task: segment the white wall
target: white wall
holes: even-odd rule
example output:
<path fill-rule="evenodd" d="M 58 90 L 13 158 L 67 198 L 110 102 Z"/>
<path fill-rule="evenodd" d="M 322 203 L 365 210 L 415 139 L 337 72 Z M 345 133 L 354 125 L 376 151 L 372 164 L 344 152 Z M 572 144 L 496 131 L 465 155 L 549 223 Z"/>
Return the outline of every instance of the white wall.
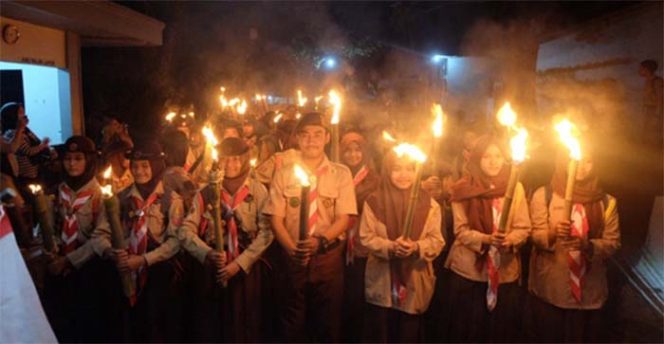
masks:
<path fill-rule="evenodd" d="M 29 127 L 40 137 L 49 137 L 54 144 L 63 142 L 72 134 L 69 75 L 66 71 L 51 67 L 14 63 L 0 62 L 0 70 L 21 70 L 23 75 L 24 99 L 25 110 L 30 120 Z"/>

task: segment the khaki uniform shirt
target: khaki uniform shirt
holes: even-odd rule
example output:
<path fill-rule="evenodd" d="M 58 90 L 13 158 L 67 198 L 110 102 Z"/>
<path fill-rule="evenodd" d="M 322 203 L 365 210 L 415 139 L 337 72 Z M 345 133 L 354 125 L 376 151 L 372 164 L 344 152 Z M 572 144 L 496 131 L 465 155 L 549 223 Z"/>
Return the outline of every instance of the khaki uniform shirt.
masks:
<path fill-rule="evenodd" d="M 479 257 L 487 252 L 490 246 L 482 243 L 482 239 L 486 234 L 476 229 L 469 227 L 467 215 L 462 204 L 458 202 L 452 202 L 452 208 L 454 223 L 455 241 L 450 250 L 445 266 L 464 278 L 478 282 L 487 282 L 488 276 L 486 264 L 482 264 L 482 270 L 477 269 L 477 259 L 485 259 Z M 507 283 L 516 281 L 520 276 L 521 264 L 518 252 L 520 247 L 525 244 L 531 232 L 531 223 L 523 186 L 518 182 L 515 192 L 511 209 L 506 226 L 506 237 L 515 244 L 510 251 L 501 252 L 500 259 L 499 277 L 500 283 Z"/>
<path fill-rule="evenodd" d="M 74 267 L 79 268 L 96 254 L 101 256 L 103 252 L 100 242 L 104 240 L 105 233 L 109 232 L 110 230 L 103 204 L 100 186 L 95 178 L 93 179 L 77 191 L 73 192 L 72 197 L 72 201 L 82 193 L 88 191 L 93 191 L 92 197 L 74 214 L 78 221 L 78 233 L 77 237 L 78 247 L 66 256 Z M 60 199 L 59 189 L 56 209 L 58 220 L 55 226 L 55 243 L 59 246 L 63 244 L 61 237 L 63 227 L 62 226 L 67 210 Z"/>
<path fill-rule="evenodd" d="M 262 212 L 268 201 L 268 193 L 266 188 L 260 183 L 248 177 L 244 184 L 249 188 L 249 194 L 241 204 L 235 210 L 236 221 L 239 231 L 243 231 L 248 234 L 252 241 L 235 260 L 246 274 L 273 240 L 273 235 L 269 217 Z M 214 246 L 215 238 L 214 219 L 211 213 L 211 190 L 209 186 L 201 191 L 178 231 L 178 238 L 183 248 L 203 264 L 207 254 Z M 199 230 L 202 218 L 205 218 L 208 222 L 204 237 L 199 237 Z M 203 199 L 202 207 L 199 197 Z"/>
<path fill-rule="evenodd" d="M 620 248 L 620 236 L 618 215 L 615 198 L 609 196 L 608 206 L 604 209 L 604 228 L 600 237 L 589 240 L 593 247 L 592 257 L 586 256 L 588 267 L 582 289 L 582 300 L 580 304 L 574 299 L 570 290 L 567 251 L 555 241 L 551 243 L 548 239 L 548 231 L 555 231 L 555 225 L 563 219 L 564 199 L 552 192 L 550 203 L 547 207 L 546 193 L 545 188 L 540 188 L 534 194 L 531 203 L 531 215 L 533 223 L 533 250 L 531 256 L 529 276 L 529 291 L 543 300 L 559 308 L 574 309 L 598 309 L 602 307 L 608 296 L 606 260 Z"/>
<path fill-rule="evenodd" d="M 421 314 L 426 311 L 433 295 L 436 279 L 432 265 L 432 261 L 438 256 L 445 244 L 440 230 L 441 222 L 441 213 L 440 206 L 433 200 L 421 235 L 417 243 L 419 247 L 419 255 L 415 258 L 409 258 L 416 260 L 409 280 L 405 283 L 407 290 L 407 295 L 405 300 L 401 305 L 392 304 L 390 259 L 399 259 L 390 256 L 388 250 L 391 242 L 387 237 L 387 227 L 378 220 L 370 206 L 365 202 L 360 224 L 360 238 L 362 243 L 369 251 L 365 274 L 365 296 L 367 302 L 375 305 L 397 309 L 410 314 Z"/>
<path fill-rule="evenodd" d="M 156 187 L 154 192 L 158 194 L 157 200 L 148 207 L 145 212 L 145 217 L 150 238 L 157 242 L 159 246 L 151 251 L 146 252 L 144 256 L 149 267 L 159 262 L 167 260 L 177 254 L 180 248 L 178 240 L 176 236 L 177 228 L 181 225 L 183 217 L 183 204 L 181 199 L 178 194 L 173 193 L 170 198 L 169 204 L 165 204 L 164 199 L 164 189 L 161 181 Z M 118 195 L 119 200 L 121 207 L 121 216 L 124 226 L 126 241 L 130 236 L 135 215 L 133 197 L 136 197 L 145 202 L 135 185 L 133 184 Z M 105 248 L 111 248 L 111 242 L 107 239 L 104 244 Z M 110 229 L 105 236 L 110 239 Z"/>
<path fill-rule="evenodd" d="M 327 172 L 317 179 L 318 196 L 317 201 L 318 212 L 319 216 L 316 226 L 316 233 L 323 235 L 340 215 L 353 215 L 357 214 L 355 194 L 350 170 L 344 165 L 331 162 L 325 157 L 320 167 L 327 167 Z M 270 200 L 265 210 L 266 214 L 285 217 L 285 226 L 291 238 L 296 243 L 299 239 L 299 230 L 301 195 L 301 188 L 299 180 L 294 176 L 292 163 L 284 165 L 276 171 L 270 187 Z M 338 239 L 345 239 L 345 234 L 341 234 Z M 304 164 L 300 164 L 304 169 Z"/>

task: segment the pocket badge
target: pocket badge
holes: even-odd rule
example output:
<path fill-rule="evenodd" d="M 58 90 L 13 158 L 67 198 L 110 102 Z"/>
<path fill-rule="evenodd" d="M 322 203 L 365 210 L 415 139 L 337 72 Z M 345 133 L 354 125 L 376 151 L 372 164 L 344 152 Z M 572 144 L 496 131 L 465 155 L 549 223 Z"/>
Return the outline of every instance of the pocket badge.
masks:
<path fill-rule="evenodd" d="M 328 208 L 332 207 L 334 203 L 332 199 L 328 198 L 325 198 L 323 201 L 323 205 L 327 208 Z"/>
<path fill-rule="evenodd" d="M 289 205 L 294 208 L 299 207 L 300 205 L 300 199 L 297 197 L 291 197 L 289 201 Z"/>

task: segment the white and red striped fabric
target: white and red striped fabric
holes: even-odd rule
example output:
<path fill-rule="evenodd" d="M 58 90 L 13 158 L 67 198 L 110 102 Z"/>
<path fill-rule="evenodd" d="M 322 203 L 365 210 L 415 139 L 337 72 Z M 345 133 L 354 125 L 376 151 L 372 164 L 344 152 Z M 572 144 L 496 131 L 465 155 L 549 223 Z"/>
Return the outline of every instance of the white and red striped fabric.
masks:
<path fill-rule="evenodd" d="M 19 250 L 8 218 L 4 212 L 4 208 L 0 205 L 0 258 L 0 277 L 0 330 L 0 343 L 58 343 L 45 315 L 33 282 Z"/>
<path fill-rule="evenodd" d="M 328 166 L 324 165 L 317 170 L 315 174 L 315 178 L 311 178 L 311 185 L 308 198 L 309 208 L 309 212 L 308 227 L 308 234 L 311 236 L 315 231 L 319 216 L 318 211 L 318 206 L 317 201 L 319 193 L 318 192 L 318 180 L 328 171 Z"/>
<path fill-rule="evenodd" d="M 63 242 L 63 253 L 67 254 L 73 251 L 77 248 L 78 244 L 77 240 L 79 227 L 78 219 L 76 214 L 93 196 L 93 190 L 84 191 L 75 196 L 74 193 L 66 184 L 62 184 L 59 191 L 60 200 L 65 210 L 65 216 L 61 233 L 61 238 Z"/>
<path fill-rule="evenodd" d="M 133 255 L 142 255 L 146 253 L 148 240 L 148 230 L 146 215 L 149 208 L 157 199 L 158 195 L 157 193 L 152 193 L 145 202 L 140 198 L 136 196 L 132 197 L 135 208 L 135 217 L 129 239 L 129 253 Z M 145 267 L 141 267 L 136 273 L 132 274 L 132 278 L 137 287 L 137 293 L 143 288 L 147 280 L 147 275 Z M 135 296 L 130 299 L 132 306 L 135 302 Z"/>
<path fill-rule="evenodd" d="M 568 264 L 570 272 L 570 287 L 572 295 L 577 302 L 581 303 L 584 278 L 587 268 L 587 263 L 580 251 L 576 250 L 568 252 Z M 587 238 L 589 227 L 585 209 L 582 204 L 577 203 L 573 205 L 571 217 L 571 229 L 570 233 L 571 237 L 577 237 L 583 239 Z"/>
<path fill-rule="evenodd" d="M 223 202 L 222 204 L 224 212 L 223 217 L 226 222 L 226 227 L 228 230 L 228 239 L 227 243 L 228 247 L 228 252 L 227 257 L 230 262 L 235 259 L 240 255 L 239 248 L 239 243 L 238 228 L 234 214 L 234 212 L 240 204 L 241 205 L 249 194 L 249 189 L 247 185 L 244 185 L 236 192 L 235 197 L 231 198 L 231 195 L 227 191 L 222 189 L 222 196 Z"/>
<path fill-rule="evenodd" d="M 497 247 L 491 245 L 488 252 L 486 264 L 488 277 L 487 282 L 488 282 L 486 298 L 488 311 L 492 311 L 495 307 L 497 303 L 499 280 L 500 254 Z M 493 218 L 492 232 L 494 233 L 498 231 L 502 210 L 502 197 L 492 199 L 492 220 Z"/>
<path fill-rule="evenodd" d="M 357 237 L 357 231 L 356 224 L 358 220 L 358 215 L 351 215 L 349 219 L 348 230 L 347 244 L 346 251 L 346 264 L 349 265 L 353 263 L 354 259 L 354 248 L 356 243 Z M 365 164 L 356 174 L 353 179 L 353 184 L 355 188 L 365 179 L 368 174 L 369 170 Z"/>

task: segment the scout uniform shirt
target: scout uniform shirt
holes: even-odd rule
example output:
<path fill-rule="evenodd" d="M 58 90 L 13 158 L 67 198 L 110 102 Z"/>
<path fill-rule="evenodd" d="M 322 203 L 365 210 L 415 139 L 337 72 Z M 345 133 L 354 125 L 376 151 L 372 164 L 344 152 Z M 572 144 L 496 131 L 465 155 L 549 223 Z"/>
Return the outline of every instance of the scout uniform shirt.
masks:
<path fill-rule="evenodd" d="M 55 227 L 55 242 L 60 247 L 64 247 L 68 240 L 73 250 L 65 255 L 74 267 L 79 268 L 96 254 L 101 256 L 103 252 L 100 242 L 104 240 L 105 233 L 110 230 L 103 207 L 102 197 L 100 186 L 95 178 L 93 178 L 76 192 L 63 183 L 59 185 L 56 209 L 59 223 Z M 77 229 L 69 235 L 63 233 L 67 224 L 72 230 Z"/>
<path fill-rule="evenodd" d="M 182 200 L 177 194 L 173 193 L 170 198 L 169 204 L 165 204 L 164 199 L 164 189 L 161 181 L 153 192 L 157 194 L 156 200 L 144 210 L 144 216 L 147 224 L 148 234 L 148 249 L 144 256 L 148 266 L 167 260 L 179 252 L 179 243 L 176 236 L 176 231 L 182 222 L 183 212 L 183 207 Z M 139 214 L 140 209 L 135 209 L 133 197 L 137 198 L 144 203 L 145 201 L 134 184 L 133 184 L 118 195 L 121 207 L 121 217 L 125 233 L 125 238 L 129 240 L 131 233 L 133 222 Z M 104 243 L 104 249 L 112 247 L 110 242 L 107 238 Z M 106 236 L 110 239 L 110 229 Z M 156 248 L 150 249 L 158 244 Z"/>
<path fill-rule="evenodd" d="M 582 293 L 581 304 L 572 295 L 570 284 L 570 273 L 567 250 L 560 246 L 557 240 L 552 244 L 548 240 L 548 232 L 554 230 L 556 224 L 563 219 L 564 199 L 555 193 L 551 194 L 550 202 L 547 206 L 545 187 L 542 187 L 535 192 L 531 204 L 531 216 L 533 223 L 533 230 L 532 239 L 534 248 L 531 255 L 529 279 L 529 291 L 546 302 L 560 308 L 571 309 L 598 309 L 602 307 L 608 296 L 607 273 L 606 260 L 620 248 L 620 237 L 618 213 L 615 198 L 608 196 L 608 202 L 602 202 L 604 218 L 604 226 L 600 237 L 588 239 L 593 247 L 593 253 L 591 257 L 587 257 L 587 267 L 582 286 Z"/>
<path fill-rule="evenodd" d="M 485 234 L 473 228 L 469 228 L 468 219 L 463 204 L 459 202 L 452 202 L 452 209 L 454 221 L 454 232 L 456 238 L 450 250 L 445 266 L 464 278 L 478 282 L 488 282 L 487 263 L 481 264 L 481 269 L 478 269 L 478 259 L 486 259 L 481 257 L 488 252 L 490 245 L 482 244 L 482 239 Z M 509 252 L 500 252 L 499 283 L 508 283 L 516 281 L 520 276 L 521 265 L 518 250 L 527 240 L 531 231 L 531 223 L 523 186 L 519 182 L 516 187 L 512 205 L 508 218 L 505 230 L 506 236 L 514 244 Z"/>
<path fill-rule="evenodd" d="M 268 201 L 268 193 L 266 188 L 260 183 L 251 178 L 247 178 L 242 186 L 238 191 L 245 187 L 249 188 L 249 193 L 234 211 L 235 220 L 238 228 L 238 235 L 242 252 L 235 260 L 245 273 L 249 272 L 252 266 L 260 257 L 263 252 L 273 240 L 273 234 L 270 228 L 270 219 L 262 213 Z M 178 237 L 183 248 L 203 264 L 207 254 L 215 245 L 214 219 L 211 213 L 212 188 L 208 186 L 197 195 L 191 208 L 178 232 Z M 228 244 L 228 231 L 224 227 L 224 244 Z M 243 237 L 252 240 L 246 243 Z M 222 219 L 224 214 L 222 209 Z"/>
<path fill-rule="evenodd" d="M 439 254 L 445 244 L 440 230 L 441 222 L 441 210 L 439 205 L 433 198 L 420 238 L 416 241 L 419 246 L 419 253 L 408 280 L 405 284 L 407 291 L 406 297 L 401 304 L 393 304 L 392 293 L 390 259 L 401 259 L 390 257 L 389 248 L 391 242 L 388 238 L 386 225 L 379 221 L 368 203 L 364 204 L 360 227 L 360 236 L 361 242 L 369 251 L 365 275 L 365 296 L 368 303 L 383 307 L 393 308 L 411 314 L 422 314 L 427 310 L 433 294 L 435 285 L 435 279 L 432 262 Z"/>
<path fill-rule="evenodd" d="M 357 208 L 353 183 L 350 170 L 344 165 L 332 162 L 325 156 L 321 164 L 317 169 L 326 171 L 316 180 L 318 193 L 317 201 L 318 217 L 315 233 L 324 234 L 334 222 L 338 215 L 357 215 Z M 293 172 L 293 164 L 285 164 L 276 171 L 270 187 L 270 200 L 265 211 L 269 215 L 285 217 L 285 226 L 293 242 L 297 242 L 299 238 L 299 233 L 301 185 Z M 344 240 L 346 234 L 341 234 L 338 239 Z M 300 164 L 304 169 L 304 164 Z"/>

